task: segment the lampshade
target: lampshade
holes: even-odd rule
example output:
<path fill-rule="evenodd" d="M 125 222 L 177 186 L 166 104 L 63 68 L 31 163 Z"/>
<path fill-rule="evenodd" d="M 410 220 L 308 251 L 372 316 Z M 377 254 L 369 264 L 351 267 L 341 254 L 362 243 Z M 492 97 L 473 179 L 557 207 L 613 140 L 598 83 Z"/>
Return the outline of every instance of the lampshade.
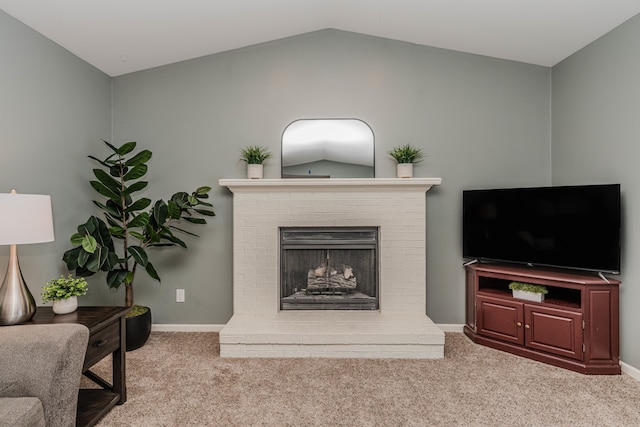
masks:
<path fill-rule="evenodd" d="M 12 325 L 24 322 L 32 318 L 36 310 L 35 301 L 26 284 L 19 266 L 17 245 L 54 241 L 54 236 L 51 203 L 50 196 L 42 195 L 26 195 L 18 194 L 13 189 L 10 194 L 0 194 L 0 245 L 10 245 L 9 261 L 6 273 L 0 287 L 0 325 Z"/>
<path fill-rule="evenodd" d="M 14 189 L 11 193 L 0 194 L 0 245 L 14 245 L 49 242 L 54 240 L 53 220 L 52 216 L 51 199 L 49 195 L 16 194 Z"/>

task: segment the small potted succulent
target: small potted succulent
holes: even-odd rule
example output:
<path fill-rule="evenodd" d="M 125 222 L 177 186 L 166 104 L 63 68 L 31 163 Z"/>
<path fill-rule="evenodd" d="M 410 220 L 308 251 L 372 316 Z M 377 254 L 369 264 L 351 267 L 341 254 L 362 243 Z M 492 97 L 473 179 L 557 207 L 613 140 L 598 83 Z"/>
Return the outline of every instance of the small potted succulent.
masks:
<path fill-rule="evenodd" d="M 81 277 L 77 278 L 70 274 L 66 278 L 62 276 L 58 279 L 53 279 L 46 283 L 47 286 L 43 286 L 42 298 L 43 302 L 53 301 L 53 312 L 57 314 L 65 314 L 70 313 L 76 310 L 78 306 L 77 297 L 86 295 L 88 288 L 88 284 L 85 279 Z"/>
<path fill-rule="evenodd" d="M 248 146 L 242 149 L 240 155 L 240 160 L 247 163 L 247 179 L 261 179 L 263 176 L 263 162 L 271 156 L 271 153 L 268 148 L 256 145 L 254 146 Z"/>
<path fill-rule="evenodd" d="M 509 289 L 511 289 L 513 297 L 515 298 L 538 302 L 544 301 L 544 295 L 548 293 L 548 291 L 546 287 L 542 285 L 538 285 L 525 283 L 521 282 L 514 281 L 509 284 Z"/>
<path fill-rule="evenodd" d="M 397 178 L 409 178 L 413 177 L 413 164 L 418 163 L 422 160 L 423 156 L 422 149 L 413 146 L 409 144 L 395 147 L 387 153 L 397 161 Z"/>

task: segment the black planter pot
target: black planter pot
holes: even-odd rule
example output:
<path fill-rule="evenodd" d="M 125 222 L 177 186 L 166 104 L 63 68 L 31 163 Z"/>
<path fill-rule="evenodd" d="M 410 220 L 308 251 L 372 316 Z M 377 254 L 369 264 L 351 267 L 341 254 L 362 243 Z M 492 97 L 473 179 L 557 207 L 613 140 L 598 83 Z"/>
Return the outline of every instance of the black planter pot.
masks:
<path fill-rule="evenodd" d="M 149 308 L 146 312 L 140 315 L 126 318 L 126 350 L 131 351 L 142 347 L 146 342 L 150 334 L 152 322 L 151 311 Z"/>

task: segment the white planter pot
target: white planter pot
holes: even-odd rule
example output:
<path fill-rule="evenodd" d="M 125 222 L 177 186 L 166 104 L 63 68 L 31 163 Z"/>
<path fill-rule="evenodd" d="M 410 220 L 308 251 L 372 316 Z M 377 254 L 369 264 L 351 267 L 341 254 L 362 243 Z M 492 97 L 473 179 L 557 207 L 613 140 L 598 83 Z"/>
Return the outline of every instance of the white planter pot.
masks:
<path fill-rule="evenodd" d="M 514 298 L 520 299 L 537 302 L 543 302 L 544 300 L 544 294 L 524 291 L 518 290 L 512 290 L 512 294 Z"/>
<path fill-rule="evenodd" d="M 400 178 L 412 178 L 413 176 L 413 163 L 398 163 L 397 166 L 397 177 Z"/>
<path fill-rule="evenodd" d="M 247 167 L 247 178 L 250 179 L 262 179 L 263 177 L 263 165 L 261 164 L 248 164 Z"/>
<path fill-rule="evenodd" d="M 53 301 L 52 309 L 55 314 L 65 314 L 70 313 L 76 310 L 78 306 L 77 296 L 73 296 L 66 299 Z"/>

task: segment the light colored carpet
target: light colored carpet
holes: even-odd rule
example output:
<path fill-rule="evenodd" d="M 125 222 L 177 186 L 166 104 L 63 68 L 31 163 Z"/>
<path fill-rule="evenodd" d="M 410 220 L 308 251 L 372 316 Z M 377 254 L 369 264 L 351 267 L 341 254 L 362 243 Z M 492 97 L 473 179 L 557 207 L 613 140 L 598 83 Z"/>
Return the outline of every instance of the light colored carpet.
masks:
<path fill-rule="evenodd" d="M 628 376 L 587 376 L 529 360 L 474 344 L 462 334 L 446 333 L 445 360 L 354 359 L 220 359 L 217 333 L 153 333 L 144 348 L 127 353 L 128 402 L 116 407 L 99 422 L 99 427 L 126 426 L 616 426 L 640 426 L 640 383 Z M 97 365 L 96 372 L 109 377 L 110 364 L 106 360 Z"/>

